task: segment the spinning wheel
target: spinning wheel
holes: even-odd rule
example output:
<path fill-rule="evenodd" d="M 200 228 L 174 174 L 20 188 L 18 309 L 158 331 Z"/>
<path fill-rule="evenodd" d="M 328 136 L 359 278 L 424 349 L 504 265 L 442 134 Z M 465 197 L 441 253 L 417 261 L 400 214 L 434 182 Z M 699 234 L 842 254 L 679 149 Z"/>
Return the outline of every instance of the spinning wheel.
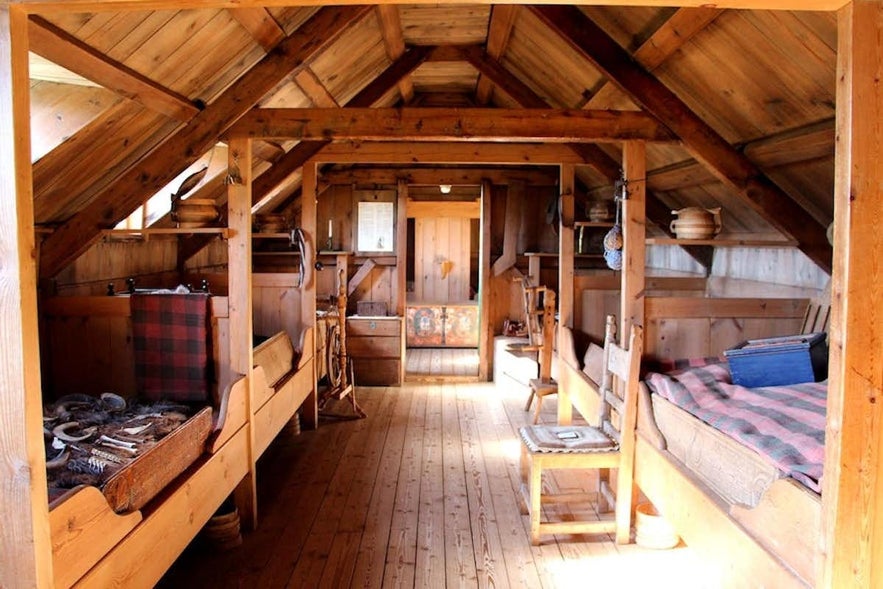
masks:
<path fill-rule="evenodd" d="M 348 418 L 366 417 L 356 401 L 355 396 L 352 361 L 347 355 L 346 346 L 346 318 L 347 296 L 345 269 L 341 268 L 339 272 L 337 308 L 336 315 L 332 316 L 332 322 L 335 317 L 337 321 L 329 323 L 326 334 L 326 366 L 328 382 L 328 387 L 319 398 L 320 414 L 327 417 Z M 332 412 L 329 408 L 331 399 L 340 400 L 347 396 L 351 399 L 352 413 L 344 414 Z"/>
<path fill-rule="evenodd" d="M 327 377 L 331 388 L 335 389 L 340 387 L 342 383 L 343 375 L 339 361 L 341 345 L 340 327 L 336 324 L 332 324 L 328 328 L 326 339 L 326 357 Z"/>

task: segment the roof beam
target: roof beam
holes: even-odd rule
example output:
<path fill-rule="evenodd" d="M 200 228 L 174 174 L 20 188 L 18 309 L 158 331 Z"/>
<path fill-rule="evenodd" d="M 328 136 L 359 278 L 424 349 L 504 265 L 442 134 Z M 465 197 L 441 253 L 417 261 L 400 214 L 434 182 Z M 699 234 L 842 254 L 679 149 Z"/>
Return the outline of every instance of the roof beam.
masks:
<path fill-rule="evenodd" d="M 337 101 L 309 66 L 294 74 L 294 79 L 296 83 L 304 93 L 312 102 L 315 106 L 325 108 L 334 108 L 340 106 Z"/>
<path fill-rule="evenodd" d="M 387 4 L 381 4 L 376 6 L 376 12 L 388 58 L 393 62 L 399 59 L 405 52 L 405 45 L 398 6 Z M 397 84 L 404 104 L 411 102 L 414 97 L 414 89 L 410 76 L 404 76 Z"/>
<path fill-rule="evenodd" d="M 552 30 L 566 41 L 644 109 L 677 134 L 697 160 L 703 163 L 724 183 L 734 189 L 744 203 L 759 214 L 774 227 L 797 240 L 799 249 L 823 269 L 831 272 L 832 252 L 825 236 L 825 228 L 769 179 L 750 159 L 730 145 L 725 139 L 699 117 L 666 86 L 634 61 L 628 53 L 579 9 L 571 6 L 531 6 L 531 10 Z"/>
<path fill-rule="evenodd" d="M 510 181 L 518 180 L 529 185 L 557 185 L 559 176 L 557 168 L 552 167 L 529 169 L 514 168 L 510 169 L 479 167 L 432 167 L 371 167 L 331 170 L 320 173 L 320 181 L 332 184 L 395 184 L 399 179 L 407 182 L 409 186 L 436 186 L 440 184 L 459 185 L 480 185 L 483 179 L 487 179 L 496 185 L 507 185 Z"/>
<path fill-rule="evenodd" d="M 369 11 L 367 6 L 322 8 L 290 36 L 269 53 L 205 109 L 153 151 L 98 194 L 93 201 L 46 239 L 41 249 L 41 276 L 50 278 L 75 259 L 100 237 L 102 229 L 110 228 L 130 214 L 148 198 L 201 156 L 227 128 L 292 72 L 302 67 L 307 60 L 331 44 Z"/>
<path fill-rule="evenodd" d="M 253 138 L 280 137 L 309 140 L 484 141 L 533 142 L 607 142 L 627 140 L 668 141 L 673 137 L 656 119 L 635 111 L 590 111 L 569 109 L 409 108 L 253 109 L 229 129 L 228 137 L 248 136 Z"/>
<path fill-rule="evenodd" d="M 518 6 L 509 4 L 499 4 L 492 7 L 486 46 L 486 52 L 490 59 L 496 62 L 500 61 L 507 48 L 516 17 Z M 492 94 L 494 83 L 481 73 L 476 89 L 477 103 L 484 105 L 488 103 Z"/>
<path fill-rule="evenodd" d="M 135 101 L 149 109 L 180 121 L 188 121 L 200 111 L 200 107 L 188 98 L 160 85 L 128 67 L 107 57 L 68 33 L 38 16 L 30 16 L 28 23 L 29 49 L 48 60 L 122 96 Z"/>

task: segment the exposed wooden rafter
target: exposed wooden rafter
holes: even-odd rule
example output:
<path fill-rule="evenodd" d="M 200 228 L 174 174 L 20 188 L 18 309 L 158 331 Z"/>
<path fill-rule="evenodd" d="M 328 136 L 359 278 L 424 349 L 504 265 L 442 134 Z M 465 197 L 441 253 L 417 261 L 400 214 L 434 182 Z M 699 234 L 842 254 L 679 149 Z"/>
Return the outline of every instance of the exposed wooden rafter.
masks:
<path fill-rule="evenodd" d="M 609 142 L 626 140 L 671 141 L 672 135 L 652 117 L 633 111 L 591 111 L 567 109 L 406 108 L 254 109 L 232 126 L 227 133 L 229 137 L 248 136 L 253 138 L 280 137 L 306 140 L 489 141 L 530 142 Z"/>
<path fill-rule="evenodd" d="M 825 228 L 777 186 L 747 157 L 731 146 L 725 139 L 698 116 L 666 86 L 634 61 L 628 53 L 577 8 L 570 6 L 531 6 L 531 10 L 556 33 L 593 64 L 646 111 L 656 117 L 678 135 L 697 160 L 703 163 L 724 183 L 734 189 L 744 203 L 759 214 L 774 227 L 797 240 L 799 249 L 824 270 L 831 272 L 832 252 L 825 236 Z"/>
<path fill-rule="evenodd" d="M 271 90 L 287 75 L 301 67 L 311 57 L 334 42 L 345 31 L 368 12 L 367 6 L 323 8 L 226 90 L 209 106 L 152 152 L 97 195 L 93 201 L 46 239 L 42 247 L 41 276 L 51 277 L 75 259 L 100 237 L 102 230 L 113 226 L 128 215 L 204 153 L 226 129 Z"/>
<path fill-rule="evenodd" d="M 319 180 L 332 184 L 395 184 L 399 180 L 404 180 L 411 186 L 448 184 L 453 185 L 480 185 L 482 179 L 489 179 L 494 185 L 506 185 L 512 180 L 519 180 L 531 185 L 555 185 L 558 181 L 558 171 L 552 167 L 528 169 L 507 169 L 482 167 L 468 168 L 460 167 L 456 168 L 432 166 L 428 167 L 410 167 L 406 168 L 380 167 L 349 168 L 322 172 Z"/>
<path fill-rule="evenodd" d="M 337 101 L 321 81 L 311 69 L 307 67 L 298 72 L 293 76 L 296 83 L 304 93 L 312 102 L 315 106 L 323 108 L 332 108 L 339 107 Z"/>
<path fill-rule="evenodd" d="M 398 6 L 387 4 L 376 5 L 376 11 L 387 55 L 390 60 L 394 62 L 400 58 L 406 51 Z M 414 88 L 409 76 L 404 76 L 397 85 L 404 104 L 410 103 L 414 97 Z"/>
<path fill-rule="evenodd" d="M 493 60 L 499 62 L 506 51 L 514 24 L 518 6 L 508 4 L 499 4 L 492 7 L 486 47 L 486 53 Z M 480 75 L 476 89 L 476 99 L 479 104 L 484 105 L 488 103 L 492 94 L 494 83 L 484 75 Z"/>
<path fill-rule="evenodd" d="M 135 101 L 152 110 L 181 121 L 188 121 L 200 111 L 200 107 L 188 98 L 166 88 L 122 64 L 111 59 L 59 28 L 39 16 L 30 16 L 28 24 L 29 46 L 30 50 L 48 60 L 122 96 Z"/>

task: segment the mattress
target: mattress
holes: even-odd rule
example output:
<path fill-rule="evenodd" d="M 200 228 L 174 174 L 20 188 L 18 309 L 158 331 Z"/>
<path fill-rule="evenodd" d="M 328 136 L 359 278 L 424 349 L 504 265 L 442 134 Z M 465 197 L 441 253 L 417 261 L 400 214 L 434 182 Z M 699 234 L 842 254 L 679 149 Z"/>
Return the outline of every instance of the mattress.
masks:
<path fill-rule="evenodd" d="M 787 476 L 794 478 L 815 492 L 819 491 L 824 449 L 825 383 L 805 383 L 789 387 L 772 387 L 751 390 L 731 384 L 725 363 L 713 363 L 674 371 L 665 375 L 650 373 L 645 381 L 650 391 L 653 417 L 670 453 L 727 501 L 754 507 L 773 480 Z"/>

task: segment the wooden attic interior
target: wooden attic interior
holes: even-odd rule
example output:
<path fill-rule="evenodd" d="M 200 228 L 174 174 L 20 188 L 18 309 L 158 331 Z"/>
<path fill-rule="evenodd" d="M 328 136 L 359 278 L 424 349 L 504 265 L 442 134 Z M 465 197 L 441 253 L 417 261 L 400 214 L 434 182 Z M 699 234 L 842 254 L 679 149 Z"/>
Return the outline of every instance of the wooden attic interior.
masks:
<path fill-rule="evenodd" d="M 14 533 L 4 533 L 4 585 L 59 585 L 45 500 L 43 443 L 36 418 L 46 389 L 59 388 L 45 358 L 44 314 L 63 298 L 102 296 L 109 282 L 120 292 L 128 276 L 151 286 L 207 275 L 228 303 L 229 333 L 252 335 L 262 328 L 256 291 L 265 275 L 299 273 L 291 258 L 275 258 L 262 273 L 255 255 L 273 244 L 249 237 L 255 216 L 280 212 L 305 231 L 309 247 L 354 251 L 357 193 L 390 193 L 396 205 L 396 244 L 408 243 L 406 206 L 418 210 L 421 201 L 477 212 L 465 284 L 478 286 L 480 379 L 492 375 L 493 337 L 520 311 L 512 273 L 529 275 L 558 289 L 560 321 L 595 336 L 609 310 L 646 328 L 649 355 L 667 358 L 710 355 L 747 337 L 775 336 L 797 326 L 804 302 L 830 288 L 832 307 L 830 378 L 822 531 L 810 584 L 875 586 L 874 555 L 880 550 L 876 475 L 879 459 L 879 354 L 878 304 L 879 130 L 866 121 L 879 119 L 881 94 L 870 80 L 880 61 L 881 14 L 877 3 L 837 1 L 721 2 L 714 6 L 574 6 L 403 4 L 368 6 L 293 6 L 282 3 L 76 2 L 9 2 L 2 5 L 3 66 L 0 80 L 3 132 L 2 277 L 11 298 L 4 298 L 4 382 L 24 393 L 0 400 L 11 427 L 2 444 L 9 488 L 1 507 Z M 349 280 L 361 278 L 350 300 L 384 302 L 392 315 L 404 317 L 420 266 L 398 247 L 391 255 L 344 255 Z M 593 202 L 611 199 L 619 178 L 625 177 L 632 203 L 625 205 L 624 224 L 642 232 L 627 236 L 625 270 L 615 275 L 579 248 L 579 226 Z M 169 196 L 188 175 L 207 166 L 209 172 L 189 197 L 216 201 L 224 229 L 181 233 L 169 214 Z M 722 208 L 722 232 L 711 242 L 684 243 L 671 234 L 672 211 L 691 206 Z M 334 291 L 334 272 L 300 270 L 313 276 L 291 305 L 291 338 L 314 322 L 317 300 Z M 223 378 L 241 374 L 255 381 L 251 345 L 232 335 Z M 232 486 L 253 491 L 257 440 L 229 433 L 247 467 Z M 84 586 L 126 569 L 117 561 L 89 570 Z M 704 302 L 700 311 L 671 310 L 697 294 Z M 549 203 L 561 195 L 558 218 L 544 223 Z M 730 312 L 708 310 L 716 299 L 729 300 Z M 324 248 L 329 220 L 339 240 Z M 438 185 L 453 185 L 451 197 L 440 197 Z M 341 265 L 340 256 L 326 255 L 326 265 Z"/>

